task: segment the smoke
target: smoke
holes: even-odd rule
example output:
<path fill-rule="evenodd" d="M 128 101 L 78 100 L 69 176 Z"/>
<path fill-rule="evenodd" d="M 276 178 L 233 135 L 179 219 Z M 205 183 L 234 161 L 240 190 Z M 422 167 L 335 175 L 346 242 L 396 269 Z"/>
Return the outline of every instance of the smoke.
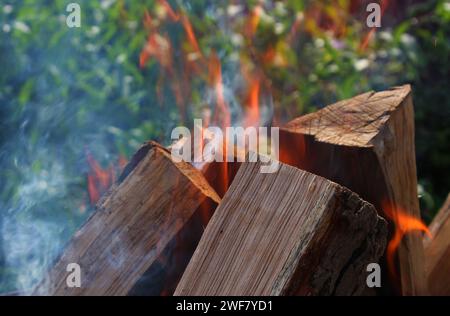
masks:
<path fill-rule="evenodd" d="M 83 4 L 83 27 L 75 31 L 67 28 L 58 7 L 39 1 L 32 13 L 33 17 L 19 16 L 20 4 L 14 4 L 7 15 L 0 15 L 11 26 L 20 18 L 28 30 L 0 31 L 0 59 L 4 61 L 0 75 L 0 117 L 2 130 L 0 140 L 0 293 L 15 291 L 28 294 L 41 279 L 76 230 L 84 222 L 91 210 L 87 193 L 86 174 L 90 171 L 86 159 L 86 148 L 104 166 L 116 162 L 119 154 L 129 158 L 141 142 L 151 138 L 168 142 L 172 126 L 176 125 L 180 116 L 170 91 L 170 82 L 166 82 L 163 91 L 167 98 L 159 105 L 155 88 L 158 84 L 158 75 L 154 68 L 139 69 L 139 51 L 145 40 L 145 28 L 139 29 L 144 3 L 135 8 L 136 16 L 131 11 L 127 21 L 119 21 L 114 6 L 101 7 L 87 2 Z M 204 9 L 206 15 L 218 21 L 218 26 L 223 34 L 221 40 L 230 39 L 232 53 L 217 48 L 221 63 L 223 92 L 232 125 L 241 125 L 245 117 L 246 106 L 242 100 L 250 83 L 242 76 L 239 50 L 243 49 L 241 36 L 231 28 L 228 19 L 216 3 L 207 5 Z M 216 92 L 205 81 L 192 88 L 199 91 L 198 99 L 189 110 L 201 104 L 213 110 L 217 97 Z M 260 97 L 260 125 L 270 121 L 273 113 L 272 97 L 266 89 Z M 121 25 L 112 36 L 111 25 Z M 176 37 L 184 34 L 181 26 Z M 126 44 L 133 44 L 134 52 Z M 187 12 L 191 7 L 185 2 Z M 205 44 L 209 49 L 215 45 Z"/>
<path fill-rule="evenodd" d="M 3 247 L 2 252 L 3 257 L 1 291 L 17 291 L 22 294 L 30 293 L 33 287 L 42 277 L 45 271 L 59 253 L 63 245 L 70 236 L 70 232 L 79 220 L 75 221 L 70 212 L 65 212 L 70 205 L 65 205 L 65 200 L 70 193 L 71 180 L 65 173 L 64 163 L 49 155 L 48 146 L 43 146 L 35 151 L 31 161 L 47 161 L 47 165 L 41 166 L 32 163 L 27 159 L 20 159 L 16 157 L 17 152 L 5 151 L 6 145 L 3 149 L 3 160 L 7 155 L 16 169 L 21 171 L 20 177 L 17 181 L 14 192 L 3 200 L 1 214 L 0 240 Z M 23 146 L 30 145 L 28 141 L 18 141 L 23 137 L 18 137 L 14 145 L 16 151 L 23 152 Z"/>
<path fill-rule="evenodd" d="M 60 237 L 62 229 L 61 225 L 44 220 L 37 220 L 31 216 L 27 216 L 23 209 L 17 210 L 3 219 L 2 236 L 4 247 L 5 258 L 4 269 L 13 271 L 13 275 L 15 283 L 14 288 L 21 294 L 30 294 L 33 288 L 41 279 L 50 263 L 54 260 L 55 256 L 59 253 L 63 243 Z"/>

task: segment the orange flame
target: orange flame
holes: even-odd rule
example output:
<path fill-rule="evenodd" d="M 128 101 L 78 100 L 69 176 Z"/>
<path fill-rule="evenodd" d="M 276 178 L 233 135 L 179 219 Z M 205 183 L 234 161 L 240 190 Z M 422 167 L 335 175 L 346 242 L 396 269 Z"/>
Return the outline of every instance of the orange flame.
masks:
<path fill-rule="evenodd" d="M 119 157 L 118 164 L 119 170 L 122 171 L 126 166 L 128 162 L 128 161 L 124 156 L 120 155 Z"/>
<path fill-rule="evenodd" d="M 260 86 L 260 82 L 258 78 L 256 78 L 250 82 L 247 105 L 248 103 L 248 112 L 244 125 L 247 126 L 257 126 L 259 123 L 260 114 L 259 113 L 259 100 Z"/>
<path fill-rule="evenodd" d="M 228 105 L 225 100 L 224 95 L 222 77 L 221 64 L 219 59 L 215 52 L 212 52 L 209 59 L 208 64 L 208 69 L 209 81 L 210 85 L 214 88 L 216 96 L 216 108 L 213 119 L 214 123 L 218 124 L 224 129 L 231 126 L 231 116 Z M 229 183 L 228 172 L 228 164 L 225 162 L 223 164 L 224 172 L 223 170 L 222 184 L 224 188 L 228 188 Z M 226 138 L 223 143 L 222 155 L 223 155 L 225 161 L 227 156 L 227 143 Z"/>
<path fill-rule="evenodd" d="M 112 165 L 105 169 L 104 170 L 91 154 L 87 151 L 86 156 L 88 164 L 91 170 L 87 176 L 87 182 L 90 204 L 94 205 L 109 188 L 115 181 L 116 170 L 120 172 L 124 168 L 128 161 L 122 156 L 119 157 L 118 168 L 116 168 Z"/>
<path fill-rule="evenodd" d="M 196 52 L 200 53 L 200 49 L 198 44 L 197 39 L 195 35 L 191 24 L 187 16 L 186 15 L 182 15 L 181 20 L 183 27 L 186 33 L 188 39 L 190 43 Z"/>
<path fill-rule="evenodd" d="M 111 168 L 103 169 L 97 161 L 93 157 L 90 153 L 87 153 L 87 160 L 91 170 L 87 177 L 88 186 L 88 190 L 91 204 L 95 204 L 100 198 L 103 193 L 109 188 L 113 181 L 114 177 L 114 170 Z"/>
<path fill-rule="evenodd" d="M 405 210 L 400 207 L 396 207 L 387 201 L 383 201 L 382 206 L 385 215 L 391 220 L 392 220 L 395 226 L 395 230 L 394 234 L 392 238 L 389 242 L 387 248 L 386 256 L 388 267 L 390 273 L 394 278 L 397 275 L 395 265 L 395 255 L 404 236 L 409 233 L 413 231 L 418 231 L 426 233 L 431 239 L 432 237 L 431 233 L 426 225 L 419 219 L 415 217 L 408 214 Z"/>
<path fill-rule="evenodd" d="M 170 19 L 174 22 L 177 22 L 179 19 L 180 18 L 178 14 L 175 13 L 175 12 L 170 5 L 166 0 L 158 0 L 158 3 L 163 7 L 165 11 L 168 15 Z"/>
<path fill-rule="evenodd" d="M 257 30 L 260 21 L 261 15 L 263 9 L 260 5 L 256 5 L 251 12 L 247 22 L 246 24 L 246 28 L 245 32 L 248 37 L 253 37 L 255 34 Z"/>
<path fill-rule="evenodd" d="M 144 14 L 144 26 L 147 28 L 152 28 L 153 26 L 153 22 L 151 17 L 147 9 L 146 11 L 145 9 Z"/>
<path fill-rule="evenodd" d="M 162 87 L 167 76 L 170 81 L 170 86 L 175 98 L 175 102 L 179 106 L 182 120 L 184 117 L 184 102 L 189 93 L 187 74 L 188 70 L 195 70 L 194 59 L 183 57 L 186 63 L 183 74 L 179 74 L 174 66 L 173 47 L 169 37 L 161 34 L 153 23 L 152 18 L 149 13 L 145 10 L 143 25 L 150 31 L 146 43 L 139 56 L 139 64 L 142 69 L 150 58 L 155 58 L 162 68 L 159 79 L 156 86 L 156 91 L 158 98 L 161 104 L 163 98 Z M 187 39 L 196 53 L 196 56 L 202 57 L 198 43 L 191 24 L 187 16 L 183 14 L 176 13 L 166 0 L 158 0 L 158 4 L 165 14 L 162 18 L 169 17 L 172 22 L 177 22 L 181 19 L 182 25 L 186 33 Z"/>
<path fill-rule="evenodd" d="M 148 37 L 147 42 L 140 54 L 140 68 L 144 67 L 149 58 L 152 57 L 156 58 L 163 68 L 170 69 L 172 65 L 172 47 L 168 38 L 157 33 L 153 31 Z"/>
<path fill-rule="evenodd" d="M 225 100 L 224 95 L 222 77 L 221 64 L 217 55 L 214 51 L 210 56 L 208 66 L 209 81 L 215 91 L 216 95 L 216 110 L 214 116 L 214 122 L 222 122 L 221 127 L 225 128 L 230 126 L 231 122 L 231 119 L 228 105 Z"/>

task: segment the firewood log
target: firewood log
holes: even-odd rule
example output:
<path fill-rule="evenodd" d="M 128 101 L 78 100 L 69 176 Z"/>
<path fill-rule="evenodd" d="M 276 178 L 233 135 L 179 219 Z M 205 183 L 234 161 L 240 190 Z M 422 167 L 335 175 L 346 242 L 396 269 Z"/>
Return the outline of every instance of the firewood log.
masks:
<path fill-rule="evenodd" d="M 377 215 L 375 208 L 344 187 L 320 177 L 287 165 L 281 165 L 278 172 L 269 174 L 260 173 L 261 163 L 244 162 L 241 166 L 230 187 L 209 223 L 191 260 L 176 290 L 175 295 L 358 295 L 366 288 L 367 264 L 378 260 L 384 251 L 387 231 L 385 221 Z"/>
<path fill-rule="evenodd" d="M 414 137 L 414 113 L 410 86 L 406 85 L 381 92 L 369 92 L 328 106 L 316 112 L 295 119 L 280 129 L 280 160 L 336 182 L 359 194 L 362 198 L 374 205 L 381 215 L 391 221 L 390 230 L 393 231 L 395 226 L 400 227 L 400 212 L 414 219 L 421 219 L 417 195 L 417 184 Z M 401 294 L 406 295 L 427 294 L 424 267 L 424 257 L 421 233 L 414 231 L 403 236 L 398 251 L 398 287 Z"/>
<path fill-rule="evenodd" d="M 168 269 L 162 278 L 156 279 L 152 285 L 157 289 L 173 291 L 189 259 L 193 252 L 202 232 L 197 229 L 189 230 L 186 226 L 203 227 L 195 221 L 201 211 L 211 212 L 220 200 L 218 196 L 208 184 L 201 173 L 186 162 L 174 163 L 169 152 L 158 144 L 152 142 L 144 145 L 134 156 L 126 167 L 117 184 L 99 201 L 93 214 L 74 236 L 50 271 L 47 278 L 35 289 L 34 294 L 45 295 L 126 295 L 133 287 L 145 271 L 151 271 L 154 266 L 163 265 L 179 255 L 178 250 L 188 257 Z M 81 270 L 81 287 L 68 287 L 66 280 L 68 274 L 66 270 L 68 263 L 77 263 Z M 179 238 L 179 233 L 185 231 L 183 238 Z"/>
<path fill-rule="evenodd" d="M 450 214 L 450 194 L 449 194 L 446 201 L 438 213 L 433 220 L 430 226 L 430 231 L 433 238 L 424 237 L 425 256 L 425 263 L 428 286 L 431 295 L 450 296 Z"/>

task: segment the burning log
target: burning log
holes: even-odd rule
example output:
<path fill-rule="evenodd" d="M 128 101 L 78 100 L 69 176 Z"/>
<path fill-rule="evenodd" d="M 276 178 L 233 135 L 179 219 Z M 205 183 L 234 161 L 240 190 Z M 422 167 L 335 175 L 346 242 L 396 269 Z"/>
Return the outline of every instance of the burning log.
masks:
<path fill-rule="evenodd" d="M 290 122 L 280 130 L 280 157 L 281 161 L 334 181 L 350 189 L 375 206 L 380 213 L 395 224 L 395 242 L 389 245 L 387 257 L 394 262 L 395 243 L 400 242 L 398 249 L 398 267 L 400 277 L 400 290 L 403 295 L 426 294 L 422 237 L 418 232 L 410 230 L 419 228 L 424 231 L 427 227 L 421 223 L 417 192 L 417 181 L 415 155 L 413 106 L 410 86 L 406 85 L 381 92 L 369 92 L 326 107 L 314 113 L 303 116 Z M 395 275 L 398 271 L 390 271 Z M 390 263 L 391 270 L 394 264 Z"/>
<path fill-rule="evenodd" d="M 164 271 L 163 278 L 151 285 L 158 289 L 164 289 L 168 293 L 173 290 L 197 244 L 203 230 L 200 221 L 200 211 L 211 212 L 220 199 L 197 169 L 184 162 L 177 163 L 173 162 L 169 152 L 158 144 L 150 142 L 144 145 L 134 156 L 125 169 L 117 184 L 97 203 L 97 209 L 84 225 L 76 234 L 48 275 L 48 279 L 43 281 L 35 290 L 34 294 L 57 295 L 127 295 L 145 271 L 151 271 L 154 266 L 157 271 L 158 266 L 181 254 L 188 256 Z M 69 288 L 66 283 L 68 273 L 66 269 L 69 263 L 77 263 L 81 270 L 81 287 Z"/>
<path fill-rule="evenodd" d="M 323 178 L 283 164 L 276 173 L 266 174 L 260 173 L 261 163 L 243 162 L 230 187 L 207 227 L 195 252 L 176 290 L 175 295 L 346 295 L 360 294 L 366 286 L 366 267 L 368 263 L 377 261 L 384 251 L 387 231 L 385 221 L 377 215 L 375 208 L 344 187 Z"/>
<path fill-rule="evenodd" d="M 428 286 L 431 295 L 450 295 L 450 223 L 450 194 L 449 194 L 446 201 L 434 219 L 430 226 L 430 230 L 433 237 L 432 239 L 428 238 L 424 238 L 425 256 L 425 262 Z"/>

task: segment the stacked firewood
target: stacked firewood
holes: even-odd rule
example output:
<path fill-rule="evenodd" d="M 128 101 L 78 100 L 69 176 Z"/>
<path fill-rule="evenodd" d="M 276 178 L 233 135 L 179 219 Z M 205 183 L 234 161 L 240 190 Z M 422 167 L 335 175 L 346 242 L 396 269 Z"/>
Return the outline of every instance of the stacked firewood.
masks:
<path fill-rule="evenodd" d="M 378 93 L 370 92 L 337 103 L 291 121 L 280 129 L 280 169 L 275 173 L 260 173 L 260 162 L 212 162 L 199 171 L 187 162 L 174 162 L 169 150 L 153 142 L 144 144 L 133 157 L 118 181 L 97 204 L 96 210 L 74 236 L 45 278 L 33 292 L 42 295 L 305 295 L 350 295 L 396 293 L 405 295 L 442 294 L 449 289 L 443 275 L 448 279 L 450 273 L 444 259 L 449 253 L 449 208 L 444 209 L 432 228 L 435 238 L 423 241 L 421 232 L 413 231 L 403 234 L 395 251 L 392 273 L 383 273 L 381 289 L 369 289 L 366 282 L 368 264 L 378 263 L 383 271 L 388 269 L 386 246 L 402 225 L 402 217 L 420 219 L 415 159 L 413 106 L 410 86 L 402 86 Z M 68 263 L 78 263 L 81 268 L 81 287 L 68 287 L 66 280 Z M 247 158 L 258 154 L 250 152 Z M 442 281 L 438 288 L 433 285 Z"/>

